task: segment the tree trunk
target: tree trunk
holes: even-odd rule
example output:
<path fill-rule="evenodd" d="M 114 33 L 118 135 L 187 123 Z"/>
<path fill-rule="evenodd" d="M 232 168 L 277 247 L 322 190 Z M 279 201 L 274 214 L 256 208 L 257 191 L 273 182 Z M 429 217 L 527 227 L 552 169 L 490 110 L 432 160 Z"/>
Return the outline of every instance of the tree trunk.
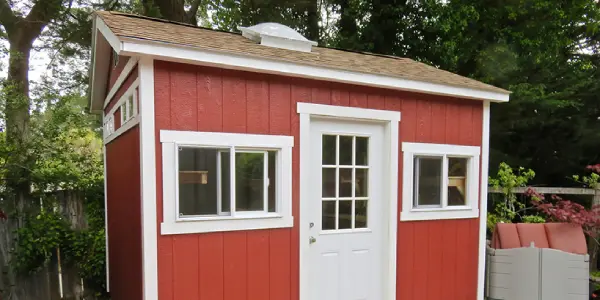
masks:
<path fill-rule="evenodd" d="M 187 17 L 187 14 L 184 8 L 184 0 L 155 0 L 154 3 L 158 8 L 160 12 L 162 18 L 172 21 L 186 23 L 190 23 L 190 21 Z"/>
<path fill-rule="evenodd" d="M 337 23 L 338 31 L 338 37 L 337 46 L 343 49 L 356 50 L 363 50 L 358 40 L 359 36 L 359 30 L 357 25 L 357 21 L 358 17 L 356 13 L 352 7 L 351 8 L 350 0 L 337 0 L 336 4 L 340 6 L 338 12 L 340 16 Z"/>
<path fill-rule="evenodd" d="M 320 42 L 319 29 L 319 15 L 320 17 L 317 0 L 310 0 L 307 10 L 307 36 L 306 38 L 312 41 Z"/>

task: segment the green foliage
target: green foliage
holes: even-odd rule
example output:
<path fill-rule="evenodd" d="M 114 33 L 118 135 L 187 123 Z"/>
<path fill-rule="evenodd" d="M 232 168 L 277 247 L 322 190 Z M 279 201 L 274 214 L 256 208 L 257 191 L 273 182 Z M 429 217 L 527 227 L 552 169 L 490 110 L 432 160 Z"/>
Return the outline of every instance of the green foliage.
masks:
<path fill-rule="evenodd" d="M 504 162 L 500 164 L 497 174 L 495 178 L 489 177 L 489 185 L 494 188 L 502 190 L 502 199 L 499 201 L 494 201 L 492 206 L 488 209 L 487 224 L 488 229 L 492 230 L 496 223 L 502 222 L 507 223 L 511 223 L 518 215 L 525 222 L 537 223 L 537 216 L 520 216 L 520 213 L 524 212 L 526 208 L 525 203 L 521 202 L 513 191 L 516 187 L 525 187 L 529 181 L 535 177 L 535 173 L 533 170 L 520 167 L 516 171 Z"/>
<path fill-rule="evenodd" d="M 16 247 L 14 252 L 15 256 L 14 263 L 18 271 L 26 274 L 36 272 L 48 262 L 52 257 L 57 255 L 57 249 L 69 244 L 72 238 L 67 222 L 63 220 L 62 216 L 46 209 L 43 209 L 39 214 L 25 216 L 25 225 L 17 230 L 17 236 Z"/>
<path fill-rule="evenodd" d="M 586 187 L 592 188 L 595 189 L 599 187 L 600 175 L 596 173 L 591 173 L 590 175 L 586 175 L 582 176 L 578 175 L 574 175 L 572 176 L 573 180 L 584 185 Z"/>
<path fill-rule="evenodd" d="M 527 215 L 522 217 L 522 221 L 525 223 L 545 223 L 546 221 L 547 220 L 543 217 L 538 215 Z"/>
<path fill-rule="evenodd" d="M 20 174 L 19 182 L 25 182 L 31 187 L 30 202 L 24 211 L 10 205 L 11 201 L 0 201 L 0 209 L 13 219 L 22 219 L 22 224 L 16 231 L 12 263 L 16 271 L 24 275 L 36 272 L 48 264 L 57 260 L 59 253 L 62 261 L 77 268 L 85 282 L 87 291 L 94 291 L 98 295 L 105 293 L 105 241 L 104 222 L 102 142 L 97 131 L 95 118 L 86 114 L 81 104 L 84 96 L 74 91 L 68 93 L 60 92 L 56 86 L 43 82 L 33 91 L 37 98 L 32 98 L 27 139 L 21 139 L 18 145 L 8 142 L 4 133 L 0 133 L 0 179 L 9 179 L 12 174 Z M 61 206 L 57 201 L 56 195 L 62 191 L 69 191 L 83 197 L 86 225 L 83 229 L 74 227 L 60 210 Z M 0 180 L 1 189 L 5 198 L 12 199 L 17 195 L 6 180 Z M 9 94 L 3 92 L 0 96 L 0 103 L 7 103 Z M 3 114 L 6 109 L 0 109 Z"/>

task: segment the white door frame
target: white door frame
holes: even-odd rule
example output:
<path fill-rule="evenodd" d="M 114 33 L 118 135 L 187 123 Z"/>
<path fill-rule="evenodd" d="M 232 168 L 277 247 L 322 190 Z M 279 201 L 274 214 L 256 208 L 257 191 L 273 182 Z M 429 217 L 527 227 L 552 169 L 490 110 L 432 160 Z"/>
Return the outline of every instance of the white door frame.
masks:
<path fill-rule="evenodd" d="M 383 192 L 384 199 L 390 199 L 387 232 L 384 238 L 385 245 L 384 249 L 387 254 L 383 261 L 387 269 L 384 275 L 384 300 L 393 300 L 396 296 L 396 259 L 397 235 L 398 183 L 399 123 L 401 117 L 400 112 L 350 107 L 305 103 L 298 102 L 297 111 L 300 115 L 300 224 L 299 242 L 300 300 L 308 300 L 309 278 L 308 279 L 309 221 L 302 212 L 307 210 L 309 198 L 307 192 L 311 189 L 309 180 L 310 176 L 310 158 L 311 147 L 310 143 L 311 137 L 311 118 L 328 118 L 348 120 L 365 120 L 379 122 L 384 126 L 384 144 L 389 146 L 384 149 L 385 153 L 383 157 L 384 175 L 384 186 L 390 188 Z"/>

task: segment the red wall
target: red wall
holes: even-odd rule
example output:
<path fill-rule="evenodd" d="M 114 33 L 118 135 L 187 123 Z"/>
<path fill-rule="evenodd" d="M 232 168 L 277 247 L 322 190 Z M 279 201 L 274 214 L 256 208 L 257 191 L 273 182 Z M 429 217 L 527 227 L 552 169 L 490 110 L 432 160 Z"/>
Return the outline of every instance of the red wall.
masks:
<path fill-rule="evenodd" d="M 140 176 L 140 155 L 139 127 L 137 125 L 106 145 L 106 158 L 107 162 L 106 169 L 108 228 L 110 275 L 110 289 L 113 300 L 123 300 L 142 299 L 142 250 Z"/>
<path fill-rule="evenodd" d="M 137 65 L 130 73 L 126 79 L 123 83 L 110 101 L 105 110 L 106 113 L 110 111 L 110 110 L 118 101 L 138 77 L 138 70 Z M 110 92 L 110 87 L 107 91 L 107 94 L 109 90 Z"/>
<path fill-rule="evenodd" d="M 129 61 L 130 57 L 126 56 L 120 56 L 118 62 L 115 66 L 113 60 L 114 62 L 115 57 L 111 54 L 109 70 L 108 82 L 107 89 L 109 91 L 115 83 L 118 77 L 124 68 L 128 61 Z"/>
<path fill-rule="evenodd" d="M 272 300 L 299 299 L 299 267 L 298 223 L 299 217 L 299 117 L 295 110 L 297 101 L 401 111 L 400 141 L 445 143 L 471 145 L 481 145 L 482 102 L 455 99 L 276 76 L 156 61 L 155 66 L 155 88 L 157 191 L 159 300 Z M 185 235 L 160 235 L 160 224 L 162 220 L 162 169 L 159 133 L 160 129 L 293 135 L 295 139 L 293 154 L 293 202 L 294 228 Z M 450 299 L 465 300 L 476 299 L 478 244 L 478 219 L 416 222 L 400 222 L 398 229 L 398 262 L 397 299 Z M 400 197 L 402 180 L 400 175 L 398 179 Z"/>

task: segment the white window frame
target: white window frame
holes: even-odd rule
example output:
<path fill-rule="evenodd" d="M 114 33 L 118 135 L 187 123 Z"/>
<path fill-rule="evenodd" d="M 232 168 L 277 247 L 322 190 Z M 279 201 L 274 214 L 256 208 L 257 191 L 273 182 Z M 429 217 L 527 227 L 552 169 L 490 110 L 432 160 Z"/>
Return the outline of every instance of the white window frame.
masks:
<path fill-rule="evenodd" d="M 292 136 L 205 132 L 180 131 L 160 130 L 160 139 L 162 146 L 162 154 L 163 212 L 163 221 L 161 225 L 161 235 L 243 230 L 293 227 L 292 206 L 292 151 L 294 140 Z M 235 173 L 235 153 L 237 148 L 237 153 L 258 152 L 267 154 L 267 150 L 278 150 L 276 160 L 276 212 L 268 212 L 268 202 L 261 211 L 235 212 L 235 175 L 231 180 L 231 213 L 206 216 L 179 216 L 178 177 L 178 150 L 180 146 L 187 147 L 198 147 L 229 148 L 231 174 Z M 221 202 L 220 199 L 215 199 L 219 206 Z M 217 192 L 220 196 L 220 188 Z M 219 165 L 221 160 L 217 160 Z"/>
<path fill-rule="evenodd" d="M 105 116 L 105 119 L 103 127 L 103 134 L 105 140 L 108 136 L 109 136 L 114 133 L 115 130 L 114 117 L 113 115 L 108 115 L 110 116 Z"/>
<path fill-rule="evenodd" d="M 475 218 L 479 217 L 480 147 L 444 144 L 416 143 L 402 142 L 403 160 L 403 174 L 402 211 L 400 217 L 401 221 L 431 220 L 450 219 L 458 219 Z M 415 168 L 414 159 L 419 156 L 424 157 L 442 157 L 442 177 L 441 206 L 415 206 L 414 200 L 415 190 L 416 189 L 414 176 Z M 466 204 L 461 206 L 448 206 L 447 189 L 449 180 L 448 175 L 448 157 L 468 158 L 466 180 Z"/>
<path fill-rule="evenodd" d="M 123 95 L 124 101 L 120 106 L 121 116 L 121 127 L 130 120 L 134 118 L 137 114 L 138 109 L 137 108 L 137 88 L 129 91 Z M 130 96 L 133 98 L 131 103 L 128 101 Z"/>

